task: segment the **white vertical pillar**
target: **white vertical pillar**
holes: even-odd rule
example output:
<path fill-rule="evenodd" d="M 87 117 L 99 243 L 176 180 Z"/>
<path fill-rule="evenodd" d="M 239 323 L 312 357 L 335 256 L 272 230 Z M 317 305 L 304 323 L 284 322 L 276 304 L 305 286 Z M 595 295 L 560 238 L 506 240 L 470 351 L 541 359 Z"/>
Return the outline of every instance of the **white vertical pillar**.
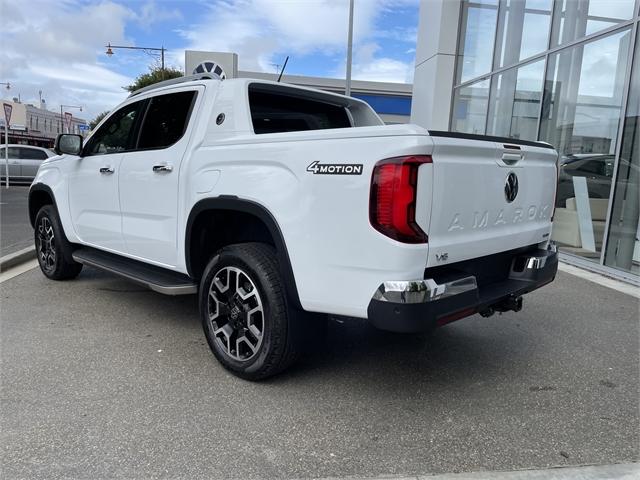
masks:
<path fill-rule="evenodd" d="M 430 129 L 439 130 L 448 130 L 450 121 L 455 69 L 457 39 L 459 28 L 461 0 L 421 0 L 418 31 L 411 115 L 411 122 Z"/>

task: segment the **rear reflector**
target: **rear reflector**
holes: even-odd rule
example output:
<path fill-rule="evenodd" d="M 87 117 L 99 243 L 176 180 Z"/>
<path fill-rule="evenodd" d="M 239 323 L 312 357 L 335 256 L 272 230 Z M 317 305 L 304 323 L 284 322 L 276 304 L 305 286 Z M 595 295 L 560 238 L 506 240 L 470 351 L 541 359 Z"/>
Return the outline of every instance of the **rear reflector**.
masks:
<path fill-rule="evenodd" d="M 476 308 L 466 308 L 468 309 L 461 310 L 457 312 L 438 318 L 437 323 L 438 326 L 442 326 L 460 319 L 465 318 L 476 313 Z"/>
<path fill-rule="evenodd" d="M 386 159 L 377 163 L 373 171 L 370 198 L 370 223 L 377 230 L 383 234 L 398 241 L 406 243 L 424 243 L 428 242 L 428 236 L 418 225 L 415 221 L 418 171 L 420 165 L 433 162 L 431 156 L 423 155 L 414 155 Z"/>

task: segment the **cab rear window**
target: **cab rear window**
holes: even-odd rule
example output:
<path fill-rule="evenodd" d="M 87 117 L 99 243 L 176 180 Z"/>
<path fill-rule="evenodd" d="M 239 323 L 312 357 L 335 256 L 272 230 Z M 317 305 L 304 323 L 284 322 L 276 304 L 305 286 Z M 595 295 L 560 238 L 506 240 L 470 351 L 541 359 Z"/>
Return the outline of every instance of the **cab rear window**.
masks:
<path fill-rule="evenodd" d="M 249 100 L 253 127 L 256 134 L 287 132 L 342 128 L 352 127 L 347 109 L 345 106 L 311 98 L 292 89 L 285 87 L 280 88 L 271 86 L 266 87 L 257 84 L 249 86 Z"/>

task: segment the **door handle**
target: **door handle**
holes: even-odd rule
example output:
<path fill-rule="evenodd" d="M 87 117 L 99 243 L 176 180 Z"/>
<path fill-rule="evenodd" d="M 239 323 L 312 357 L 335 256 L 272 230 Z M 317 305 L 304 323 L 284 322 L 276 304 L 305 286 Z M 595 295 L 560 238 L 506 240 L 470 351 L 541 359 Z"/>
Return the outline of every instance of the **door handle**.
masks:
<path fill-rule="evenodd" d="M 153 167 L 153 172 L 159 173 L 166 172 L 171 172 L 173 169 L 174 168 L 170 165 L 156 165 L 154 166 Z"/>
<path fill-rule="evenodd" d="M 115 171 L 116 170 L 112 167 L 102 167 L 98 170 L 103 174 L 113 174 Z"/>
<path fill-rule="evenodd" d="M 523 156 L 522 154 L 518 153 L 503 153 L 502 157 L 502 161 L 506 164 L 509 165 L 513 165 L 522 160 Z"/>

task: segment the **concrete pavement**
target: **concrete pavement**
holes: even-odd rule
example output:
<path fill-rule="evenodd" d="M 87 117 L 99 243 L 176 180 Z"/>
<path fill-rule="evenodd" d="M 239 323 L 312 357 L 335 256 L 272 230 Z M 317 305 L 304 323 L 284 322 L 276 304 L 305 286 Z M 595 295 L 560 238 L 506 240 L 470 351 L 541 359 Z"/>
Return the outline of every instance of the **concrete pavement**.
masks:
<path fill-rule="evenodd" d="M 524 311 L 485 319 L 475 316 L 447 326 L 430 337 L 395 335 L 371 330 L 363 320 L 330 325 L 328 342 L 290 371 L 265 383 L 239 381 L 220 367 L 210 353 L 199 324 L 195 297 L 165 297 L 99 271 L 85 269 L 77 281 L 49 282 L 35 269 L 0 283 L 2 299 L 1 331 L 0 410 L 3 478 L 304 478 L 394 475 L 415 476 L 462 472 L 533 469 L 638 462 L 639 453 L 639 346 L 638 299 L 561 272 L 555 283 L 526 297 Z"/>

